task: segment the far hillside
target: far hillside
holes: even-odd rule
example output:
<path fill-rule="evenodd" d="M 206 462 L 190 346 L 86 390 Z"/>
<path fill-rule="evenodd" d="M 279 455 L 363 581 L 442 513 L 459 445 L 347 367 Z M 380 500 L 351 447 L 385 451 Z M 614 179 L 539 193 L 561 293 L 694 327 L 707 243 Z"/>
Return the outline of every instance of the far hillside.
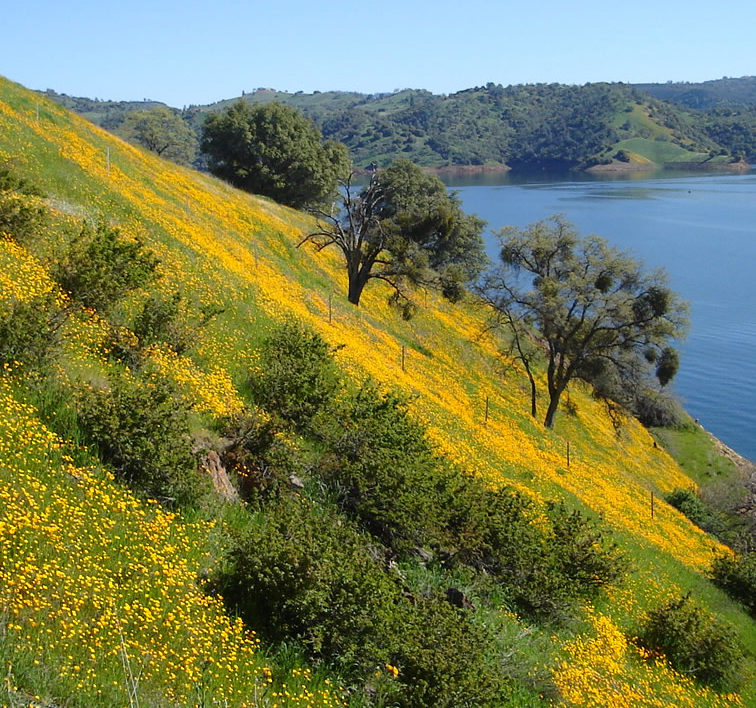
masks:
<path fill-rule="evenodd" d="M 258 105 L 277 101 L 299 109 L 320 128 L 325 138 L 347 144 L 358 169 L 374 163 L 383 167 L 398 157 L 405 157 L 422 166 L 432 168 L 474 167 L 478 169 L 563 170 L 596 168 L 625 170 L 672 165 L 710 169 L 715 165 L 724 165 L 754 154 L 753 121 L 723 130 L 729 124 L 726 116 L 705 116 L 691 108 L 662 101 L 630 84 L 600 83 L 583 85 L 541 84 L 506 86 L 492 83 L 446 95 L 436 95 L 422 89 L 407 89 L 385 94 L 368 94 L 335 91 L 307 93 L 291 93 L 262 88 L 207 106 L 192 106 L 176 112 L 198 134 L 207 115 L 222 110 L 239 100 Z M 104 102 L 76 99 L 48 91 L 49 96 L 106 128 L 129 139 L 123 124 L 128 113 L 150 107 L 150 103 Z M 202 166 L 198 154 L 194 164 Z"/>

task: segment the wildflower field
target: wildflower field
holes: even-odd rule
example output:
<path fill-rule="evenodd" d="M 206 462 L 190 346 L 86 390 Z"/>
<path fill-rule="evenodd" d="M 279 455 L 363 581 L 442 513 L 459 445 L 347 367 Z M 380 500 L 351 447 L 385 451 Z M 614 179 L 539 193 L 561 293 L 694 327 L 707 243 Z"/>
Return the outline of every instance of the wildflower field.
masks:
<path fill-rule="evenodd" d="M 556 687 L 543 702 L 575 706 L 715 706 L 756 704 L 756 624 L 744 611 L 705 579 L 713 557 L 725 548 L 662 500 L 673 489 L 695 489 L 695 484 L 637 421 L 627 416 L 618 427 L 586 387 L 573 384 L 552 431 L 530 417 L 527 378 L 484 331 L 485 314 L 471 303 L 451 304 L 432 292 L 417 292 L 418 314 L 404 322 L 387 303 L 388 290 L 370 283 L 357 310 L 346 301 L 346 278 L 336 253 L 297 246 L 310 225 L 306 215 L 234 189 L 209 176 L 170 164 L 115 138 L 42 97 L 0 78 L 0 160 L 43 188 L 53 217 L 46 232 L 28 249 L 0 235 L 0 310 L 56 290 L 45 268 L 45 255 L 55 250 L 61 232 L 84 219 L 106 218 L 126 236 L 140 239 L 159 257 L 159 278 L 118 305 L 124 310 L 136 307 L 148 294 L 185 293 L 194 308 L 219 311 L 185 354 L 152 347 L 147 366 L 172 380 L 198 419 L 209 424 L 239 411 L 246 373 L 257 365 L 254 350 L 278 320 L 295 317 L 337 348 L 337 364 L 354 380 L 370 379 L 409 395 L 412 415 L 425 425 L 438 451 L 494 488 L 507 483 L 540 503 L 560 498 L 607 524 L 634 569 L 620 587 L 608 590 L 578 622 L 552 629 L 533 627 L 513 615 L 512 632 L 536 633 L 551 649 L 529 659 Z M 216 530 L 208 521 L 191 520 L 137 498 L 86 457 L 78 442 L 53 433 L 23 395 L 23 367 L 9 365 L 0 374 L 0 685 L 0 705 L 45 705 L 57 696 L 76 696 L 71 705 L 333 706 L 343 704 L 343 695 L 325 678 L 304 668 L 280 668 L 266 659 L 253 630 L 225 613 L 221 599 L 203 592 L 199 579 L 212 564 Z M 733 623 L 747 652 L 738 693 L 719 693 L 690 681 L 628 641 L 643 613 L 669 596 L 691 592 L 714 613 Z M 95 316 L 70 320 L 63 329 L 65 357 L 58 375 L 65 380 L 81 372 L 104 379 L 110 365 L 101 350 L 105 329 Z"/>

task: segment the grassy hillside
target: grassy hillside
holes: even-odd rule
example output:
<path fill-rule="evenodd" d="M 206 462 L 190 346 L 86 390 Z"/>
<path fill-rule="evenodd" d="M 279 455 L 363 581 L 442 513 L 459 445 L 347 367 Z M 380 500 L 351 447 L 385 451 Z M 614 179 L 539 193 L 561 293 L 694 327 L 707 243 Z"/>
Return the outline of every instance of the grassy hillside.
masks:
<path fill-rule="evenodd" d="M 55 215 L 48 234 L 27 251 L 6 240 L 0 242 L 2 301 L 24 301 L 52 286 L 45 272 L 46 258 L 80 219 L 106 218 L 128 236 L 140 238 L 160 258 L 159 277 L 149 292 L 184 293 L 196 308 L 222 309 L 184 354 L 153 350 L 150 365 L 173 380 L 193 407 L 196 427 L 206 429 L 241 406 L 246 376 L 257 364 L 256 347 L 278 320 L 292 316 L 338 347 L 337 363 L 354 381 L 369 378 L 411 396 L 411 414 L 425 425 L 437 450 L 493 487 L 508 483 L 539 503 L 560 499 L 609 525 L 634 571 L 566 625 L 538 625 L 504 607 L 497 618 L 522 680 L 538 687 L 528 700 L 582 706 L 664 705 L 672 706 L 749 705 L 756 701 L 756 624 L 743 610 L 704 578 L 719 543 L 659 499 L 674 489 L 696 485 L 636 421 L 626 418 L 617 431 L 602 405 L 580 386 L 574 386 L 552 432 L 530 418 L 527 379 L 517 366 L 501 358 L 495 341 L 482 335 L 485 315 L 471 304 L 454 306 L 430 293 L 419 293 L 420 314 L 406 323 L 386 304 L 387 290 L 369 287 L 358 310 L 345 301 L 346 281 L 336 254 L 296 247 L 309 223 L 304 215 L 237 191 L 205 175 L 176 167 L 126 144 L 53 103 L 4 80 L 0 84 L 0 160 L 41 186 Z M 329 705 L 336 699 L 324 680 L 268 661 L 244 626 L 225 617 L 219 600 L 202 592 L 196 580 L 218 549 L 211 528 L 137 500 L 98 468 L 76 440 L 53 434 L 26 400 L 22 374 L 3 372 L 0 413 L 0 658 L 4 672 L 3 702 L 13 706 L 52 700 L 72 705 L 133 705 L 136 683 L 142 705 Z M 718 617 L 731 621 L 749 655 L 739 671 L 743 681 L 737 695 L 718 694 L 672 671 L 661 659 L 649 660 L 631 641 L 645 612 L 686 591 Z M 103 380 L 113 365 L 102 353 L 103 328 L 97 318 L 78 318 L 66 325 L 61 380 Z M 133 312 L 148 294 L 142 289 L 119 306 Z"/>

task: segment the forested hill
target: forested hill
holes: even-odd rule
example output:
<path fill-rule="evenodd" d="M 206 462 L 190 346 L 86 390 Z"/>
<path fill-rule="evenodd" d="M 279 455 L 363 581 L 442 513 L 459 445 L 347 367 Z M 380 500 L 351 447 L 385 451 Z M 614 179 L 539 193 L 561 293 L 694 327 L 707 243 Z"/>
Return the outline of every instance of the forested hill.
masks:
<path fill-rule="evenodd" d="M 386 95 L 363 95 L 346 93 L 290 94 L 260 89 L 242 98 L 255 104 L 277 100 L 298 107 L 321 127 L 326 137 L 347 143 L 358 165 L 375 161 L 380 165 L 401 154 L 424 166 L 483 165 L 507 165 L 513 168 L 584 168 L 613 162 L 693 162 L 707 160 L 721 149 L 703 133 L 693 115 L 636 92 L 632 87 L 620 84 L 588 84 L 580 87 L 555 84 L 524 85 L 505 87 L 492 83 L 445 96 L 409 89 Z M 224 107 L 229 101 L 197 110 L 200 114 Z"/>
<path fill-rule="evenodd" d="M 515 169 L 585 169 L 598 166 L 627 167 L 676 163 L 709 165 L 756 157 L 756 115 L 753 108 L 729 108 L 705 112 L 663 101 L 630 84 L 602 83 L 581 85 L 539 84 L 508 86 L 490 83 L 447 95 L 436 95 L 420 89 L 407 89 L 386 94 L 343 92 L 288 93 L 263 88 L 207 106 L 189 106 L 181 114 L 197 132 L 208 113 L 221 110 L 239 99 L 257 104 L 278 101 L 298 108 L 319 126 L 325 137 L 346 143 L 358 168 L 374 162 L 382 166 L 402 155 L 425 167 L 506 166 Z M 97 123 L 116 132 L 126 113 L 151 104 L 82 101 L 48 91 L 49 96 Z"/>
<path fill-rule="evenodd" d="M 683 82 L 669 82 L 662 84 L 637 84 L 634 87 L 659 99 L 701 110 L 724 107 L 733 108 L 746 108 L 756 106 L 756 75 L 737 78 L 725 78 L 697 83 Z"/>

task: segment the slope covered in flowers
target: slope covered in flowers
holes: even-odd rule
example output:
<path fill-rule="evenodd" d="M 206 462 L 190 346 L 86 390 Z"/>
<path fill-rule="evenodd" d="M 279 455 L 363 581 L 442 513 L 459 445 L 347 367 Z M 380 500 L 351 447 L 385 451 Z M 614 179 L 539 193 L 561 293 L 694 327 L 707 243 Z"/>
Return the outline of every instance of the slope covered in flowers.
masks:
<path fill-rule="evenodd" d="M 337 361 L 354 378 L 370 377 L 387 386 L 395 386 L 413 397 L 413 413 L 426 424 L 439 451 L 493 485 L 511 484 L 540 500 L 564 498 L 606 520 L 637 568 L 621 594 L 605 599 L 605 620 L 586 621 L 581 637 L 557 636 L 567 663 L 549 667 L 565 703 L 596 706 L 595 685 L 570 679 L 569 666 L 588 667 L 608 685 L 633 684 L 635 705 L 712 705 L 741 700 L 702 692 L 660 666 L 643 664 L 644 680 L 637 680 L 641 660 L 623 645 L 607 653 L 618 626 L 629 632 L 642 611 L 668 595 L 696 588 L 713 608 L 745 628 L 743 638 L 755 650 L 752 621 L 702 579 L 719 544 L 658 499 L 675 488 L 694 488 L 694 484 L 636 421 L 626 418 L 618 432 L 601 404 L 579 385 L 570 390 L 570 409 L 560 411 L 554 432 L 530 419 L 526 377 L 499 355 L 495 341 L 483 334 L 485 314 L 471 305 L 451 305 L 431 293 L 418 293 L 420 312 L 406 323 L 386 303 L 387 292 L 377 285 L 366 290 L 359 310 L 345 301 L 346 281 L 337 254 L 297 247 L 309 224 L 304 215 L 238 191 L 210 177 L 178 167 L 128 145 L 39 96 L 0 80 L 0 163 L 8 162 L 43 188 L 60 220 L 105 216 L 130 236 L 138 236 L 160 257 L 158 291 L 190 293 L 198 307 L 223 309 L 187 357 L 154 350 L 152 365 L 172 377 L 200 411 L 214 417 L 236 409 L 243 373 L 255 365 L 251 345 L 262 337 L 272 321 L 292 315 L 340 348 Z M 6 641 L 41 643 L 45 637 L 27 619 L 43 609 L 59 619 L 59 641 L 72 642 L 71 661 L 59 669 L 62 677 L 93 691 L 107 690 L 82 673 L 83 656 L 94 641 L 77 633 L 95 633 L 121 682 L 131 644 L 141 642 L 145 678 L 165 672 L 176 700 L 183 703 L 201 679 L 219 687 L 240 665 L 207 657 L 232 656 L 251 674 L 240 683 L 265 685 L 265 663 L 254 660 L 254 641 L 222 617 L 214 602 L 190 591 L 179 607 L 169 601 L 174 582 L 186 587 L 200 567 L 178 521 L 157 510 L 146 510 L 104 480 L 70 467 L 61 456 L 49 481 L 35 481 L 51 438 L 30 412 L 21 410 L 3 383 L 2 430 L 5 495 L 0 544 L 24 539 L 11 575 L 4 575 L 0 598 L 9 617 Z M 32 549 L 39 543 L 51 559 L 77 540 L 75 518 L 109 519 L 109 508 L 139 518 L 140 540 L 119 532 L 115 515 L 98 532 L 119 539 L 125 554 L 137 547 L 154 549 L 163 560 L 148 555 L 129 561 L 136 575 L 126 585 L 152 588 L 152 596 L 131 598 L 108 573 L 108 562 L 84 550 L 76 563 L 87 590 L 65 586 L 62 596 L 41 592 L 33 580 L 41 567 Z M 51 288 L 39 262 L 15 245 L 5 241 L 0 246 L 2 300 L 30 298 Z M 186 657 L 160 657 L 145 647 L 161 645 L 154 633 L 167 632 L 175 621 L 190 632 Z M 81 344 L 82 366 L 95 366 L 93 349 Z M 127 642 L 112 627 L 139 626 Z M 23 500 L 53 494 L 40 508 Z M 232 688 L 217 689 L 219 697 L 238 700 Z M 66 577 L 73 570 L 51 564 L 50 571 Z M 120 617 L 105 633 L 97 622 Z M 687 697 L 658 703 L 658 695 Z M 21 461 L 12 459 L 21 449 L 29 451 Z M 332 700 L 326 691 L 317 706 Z M 88 617 L 78 625 L 71 617 Z M 651 494 L 657 499 L 651 516 Z M 750 682 L 743 691 L 753 696 Z"/>

